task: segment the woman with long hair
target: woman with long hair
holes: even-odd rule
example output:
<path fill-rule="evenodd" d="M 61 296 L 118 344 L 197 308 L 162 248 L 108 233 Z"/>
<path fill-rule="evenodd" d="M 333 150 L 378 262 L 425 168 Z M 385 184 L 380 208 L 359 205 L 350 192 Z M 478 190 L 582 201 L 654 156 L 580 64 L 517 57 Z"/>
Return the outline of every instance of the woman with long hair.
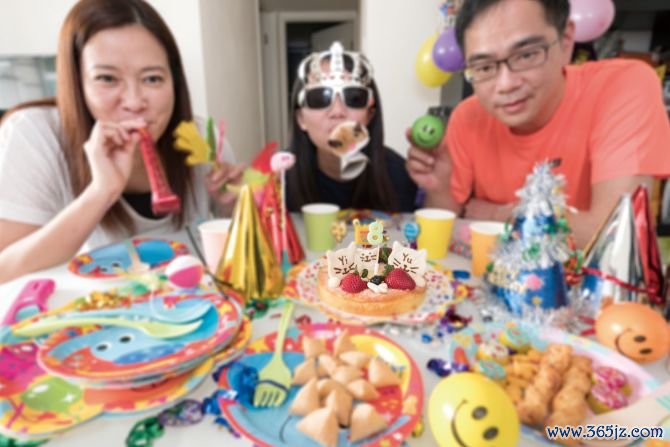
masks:
<path fill-rule="evenodd" d="M 67 261 L 83 248 L 87 249 L 148 231 L 175 229 L 197 217 L 206 218 L 211 204 L 207 189 L 224 205 L 233 199 L 228 195 L 218 193 L 223 183 L 240 180 L 242 167 L 225 163 L 215 174 L 187 166 L 184 154 L 173 148 L 173 131 L 181 121 L 192 119 L 190 99 L 179 51 L 170 30 L 156 11 L 143 0 L 81 0 L 71 9 L 61 29 L 56 61 L 57 79 L 57 98 L 24 104 L 5 115 L 0 131 L 0 283 L 25 273 L 49 267 Z M 138 146 L 143 131 L 153 140 L 170 189 L 181 199 L 181 211 L 169 216 L 153 215 L 149 179 Z"/>

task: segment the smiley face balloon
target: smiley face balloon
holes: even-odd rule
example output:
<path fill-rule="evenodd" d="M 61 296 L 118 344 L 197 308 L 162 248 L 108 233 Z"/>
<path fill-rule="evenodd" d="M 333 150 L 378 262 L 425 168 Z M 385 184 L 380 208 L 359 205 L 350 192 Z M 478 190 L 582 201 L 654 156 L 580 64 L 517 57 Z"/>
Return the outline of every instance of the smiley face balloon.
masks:
<path fill-rule="evenodd" d="M 475 373 L 465 372 L 451 375 L 437 384 L 430 397 L 428 410 L 430 426 L 434 436 L 441 447 L 481 447 L 516 446 L 520 436 L 520 424 L 517 412 L 511 400 L 503 389 L 499 385 L 482 375 Z"/>
<path fill-rule="evenodd" d="M 638 362 L 649 362 L 657 360 L 666 355 L 670 349 L 670 329 L 668 324 L 660 314 L 644 304 L 633 302 L 610 304 L 600 312 L 595 324 L 596 336 L 601 343 Z"/>

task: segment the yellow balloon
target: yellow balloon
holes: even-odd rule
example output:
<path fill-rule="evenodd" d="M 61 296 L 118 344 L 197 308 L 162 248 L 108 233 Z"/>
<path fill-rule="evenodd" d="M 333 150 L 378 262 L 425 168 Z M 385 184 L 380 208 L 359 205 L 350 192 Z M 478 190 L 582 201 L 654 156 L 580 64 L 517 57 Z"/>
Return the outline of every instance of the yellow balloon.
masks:
<path fill-rule="evenodd" d="M 464 446 L 473 447 L 517 446 L 520 435 L 520 424 L 517 412 L 511 400 L 501 386 L 484 376 L 476 373 L 465 372 L 453 374 L 439 382 L 431 394 L 428 409 L 431 430 L 438 443 L 442 447 Z"/>
<path fill-rule="evenodd" d="M 417 55 L 415 66 L 416 75 L 423 84 L 429 87 L 437 87 L 447 82 L 451 76 L 450 72 L 443 71 L 436 66 L 433 60 L 433 47 L 439 34 L 436 33 L 425 40 L 422 44 Z"/>

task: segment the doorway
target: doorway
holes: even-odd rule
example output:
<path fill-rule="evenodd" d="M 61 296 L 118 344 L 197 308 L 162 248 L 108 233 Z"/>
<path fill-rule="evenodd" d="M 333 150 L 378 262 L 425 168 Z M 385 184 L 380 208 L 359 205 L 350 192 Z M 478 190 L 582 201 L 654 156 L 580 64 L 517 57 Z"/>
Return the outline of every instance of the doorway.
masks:
<path fill-rule="evenodd" d="M 264 95 L 265 133 L 267 141 L 275 140 L 279 142 L 281 148 L 287 147 L 289 143 L 292 114 L 290 100 L 292 86 L 297 76 L 297 69 L 303 58 L 315 51 L 322 51 L 328 49 L 333 41 L 339 40 L 347 50 L 358 50 L 358 14 L 354 11 L 303 11 L 299 12 L 261 12 L 262 49 L 262 64 Z"/>

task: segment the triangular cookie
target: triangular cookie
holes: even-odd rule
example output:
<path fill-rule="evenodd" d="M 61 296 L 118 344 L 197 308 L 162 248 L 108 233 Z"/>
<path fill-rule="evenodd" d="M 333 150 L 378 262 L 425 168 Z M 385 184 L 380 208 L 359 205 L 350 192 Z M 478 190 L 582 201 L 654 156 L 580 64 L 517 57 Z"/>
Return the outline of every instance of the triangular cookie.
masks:
<path fill-rule="evenodd" d="M 375 388 L 371 383 L 364 379 L 359 379 L 347 384 L 347 390 L 352 394 L 355 399 L 364 401 L 368 401 L 373 400 L 379 397 L 379 394 Z"/>
<path fill-rule="evenodd" d="M 376 388 L 387 386 L 396 385 L 400 385 L 400 379 L 392 370 L 388 364 L 378 358 L 373 358 L 368 365 L 368 379 Z"/>
<path fill-rule="evenodd" d="M 307 336 L 303 336 L 302 343 L 303 351 L 306 358 L 318 357 L 320 355 L 327 352 L 324 342 L 322 340 Z"/>
<path fill-rule="evenodd" d="M 308 358 L 302 363 L 296 367 L 293 376 L 292 384 L 297 385 L 304 385 L 310 380 L 317 377 L 316 361 L 315 358 Z"/>
<path fill-rule="evenodd" d="M 372 405 L 363 403 L 355 406 L 351 418 L 350 442 L 355 442 L 373 435 L 385 429 L 387 426 L 385 419 L 378 413 Z"/>
<path fill-rule="evenodd" d="M 316 378 L 314 378 L 301 388 L 296 395 L 290 407 L 289 412 L 294 415 L 304 416 L 317 409 L 320 407 L 320 400 Z"/>
<path fill-rule="evenodd" d="M 328 447 L 337 447 L 338 433 L 339 428 L 335 412 L 330 408 L 326 407 L 314 411 L 303 418 L 296 426 L 296 428 L 322 445 Z"/>
<path fill-rule="evenodd" d="M 363 372 L 360 370 L 351 366 L 344 365 L 336 368 L 331 377 L 334 380 L 344 385 L 345 385 L 363 376 Z"/>
<path fill-rule="evenodd" d="M 339 365 L 339 362 L 329 354 L 321 354 L 318 358 L 318 370 L 317 370 L 319 377 L 329 376 L 333 374 L 335 370 Z"/>
<path fill-rule="evenodd" d="M 349 336 L 348 331 L 345 330 L 337 337 L 333 344 L 333 356 L 338 357 L 343 353 L 349 351 L 355 351 L 356 349 L 354 345 Z"/>
<path fill-rule="evenodd" d="M 338 388 L 346 392 L 346 387 L 338 382 L 334 380 L 329 378 L 325 378 L 318 381 L 317 386 L 319 393 L 320 397 L 324 397 L 329 395 L 334 389 Z"/>
<path fill-rule="evenodd" d="M 332 392 L 327 397 L 325 400 L 325 406 L 331 408 L 335 411 L 339 425 L 345 427 L 349 427 L 353 399 L 349 393 L 340 388 L 334 388 Z"/>
<path fill-rule="evenodd" d="M 362 369 L 367 367 L 370 360 L 370 355 L 366 353 L 358 351 L 349 351 L 342 353 L 339 357 L 342 361 L 348 364 L 357 368 Z"/>

